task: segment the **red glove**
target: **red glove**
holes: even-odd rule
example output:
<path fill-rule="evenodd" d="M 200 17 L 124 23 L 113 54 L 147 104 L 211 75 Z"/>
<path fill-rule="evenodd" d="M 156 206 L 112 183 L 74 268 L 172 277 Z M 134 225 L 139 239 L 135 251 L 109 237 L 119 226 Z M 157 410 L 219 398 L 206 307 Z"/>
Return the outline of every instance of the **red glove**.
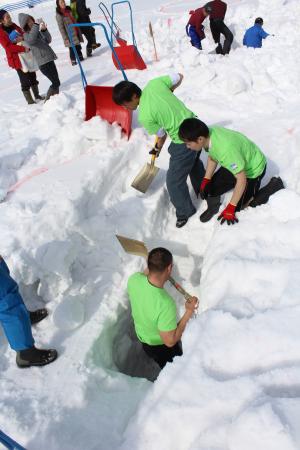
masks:
<path fill-rule="evenodd" d="M 205 177 L 204 177 L 201 183 L 200 188 L 200 196 L 202 200 L 206 199 L 208 196 L 208 192 L 209 184 L 211 181 L 212 180 Z"/>
<path fill-rule="evenodd" d="M 236 206 L 230 203 L 227 206 L 219 216 L 218 219 L 222 221 L 219 223 L 223 224 L 226 221 L 228 225 L 237 223 L 238 221 L 237 217 L 235 216 L 235 212 Z"/>

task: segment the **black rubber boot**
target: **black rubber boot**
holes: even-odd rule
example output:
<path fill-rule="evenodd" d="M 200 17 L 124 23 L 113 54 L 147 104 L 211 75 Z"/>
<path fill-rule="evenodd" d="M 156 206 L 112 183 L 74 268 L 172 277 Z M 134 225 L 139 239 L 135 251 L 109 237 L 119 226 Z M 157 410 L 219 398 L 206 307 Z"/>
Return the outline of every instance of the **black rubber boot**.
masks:
<path fill-rule="evenodd" d="M 45 102 L 51 98 L 49 97 L 59 94 L 59 87 L 58 89 L 54 89 L 51 85 L 47 92 L 46 99 L 45 97 Z"/>
<path fill-rule="evenodd" d="M 220 197 L 221 196 L 216 196 L 218 197 L 208 197 L 207 200 L 207 209 L 201 214 L 199 218 L 201 222 L 208 222 L 214 215 L 218 213 L 221 204 Z"/>
<path fill-rule="evenodd" d="M 33 366 L 43 366 L 48 364 L 54 361 L 58 357 L 56 349 L 50 349 L 44 350 L 33 347 L 25 350 L 18 351 L 16 358 L 16 363 L 19 368 L 27 368 Z"/>
<path fill-rule="evenodd" d="M 101 43 L 93 43 L 92 46 L 93 51 L 94 50 L 100 47 L 101 45 Z"/>
<path fill-rule="evenodd" d="M 31 325 L 33 325 L 39 322 L 48 316 L 48 312 L 46 308 L 41 308 L 43 309 L 38 309 L 34 311 L 30 311 L 29 313 L 30 315 L 30 319 Z"/>
<path fill-rule="evenodd" d="M 38 85 L 34 85 L 32 86 L 31 87 L 32 91 L 34 96 L 36 100 L 45 100 L 45 96 L 40 95 Z"/>
<path fill-rule="evenodd" d="M 35 102 L 33 98 L 32 97 L 30 90 L 26 90 L 28 91 L 22 91 L 24 96 L 26 100 L 29 105 L 34 104 L 35 104 Z"/>
<path fill-rule="evenodd" d="M 86 49 L 86 53 L 87 57 L 91 57 L 92 55 L 92 48 L 88 47 Z"/>
<path fill-rule="evenodd" d="M 267 203 L 269 199 L 269 197 L 279 190 L 284 189 L 284 185 L 282 179 L 279 177 L 272 177 L 268 184 L 259 190 L 257 194 L 254 198 L 250 203 L 249 206 L 254 207 Z"/>

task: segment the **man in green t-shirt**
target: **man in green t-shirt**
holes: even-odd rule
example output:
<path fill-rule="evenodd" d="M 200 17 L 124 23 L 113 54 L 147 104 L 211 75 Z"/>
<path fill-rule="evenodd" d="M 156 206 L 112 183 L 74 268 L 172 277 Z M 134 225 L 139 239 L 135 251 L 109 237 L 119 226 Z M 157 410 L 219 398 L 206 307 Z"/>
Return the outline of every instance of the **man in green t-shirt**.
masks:
<path fill-rule="evenodd" d="M 208 208 L 200 217 L 201 222 L 207 222 L 218 212 L 221 202 L 221 195 L 233 188 L 233 193 L 230 202 L 218 218 L 222 224 L 225 222 L 230 225 L 239 221 L 234 213 L 249 205 L 258 192 L 260 187 L 261 181 L 265 174 L 266 170 L 266 157 L 254 143 L 241 133 L 221 127 L 215 126 L 208 128 L 206 124 L 195 118 L 191 118 L 183 121 L 179 129 L 179 135 L 191 150 L 200 151 L 203 147 L 208 153 L 208 159 L 206 171 L 200 187 L 200 194 L 203 199 L 207 199 Z M 221 167 L 216 171 L 218 163 Z"/>
<path fill-rule="evenodd" d="M 194 214 L 196 210 L 191 200 L 187 183 L 187 178 L 189 175 L 193 186 L 196 190 L 204 175 L 204 168 L 199 156 L 192 151 L 188 149 L 178 136 L 178 129 L 183 120 L 187 118 L 195 117 L 195 114 L 191 111 L 174 95 L 173 91 L 181 84 L 183 77 L 181 74 L 171 74 L 173 75 L 164 76 L 153 79 L 142 90 L 134 83 L 127 81 L 123 81 L 117 84 L 113 90 L 113 98 L 114 102 L 130 110 L 134 110 L 138 108 L 138 122 L 147 130 L 150 135 L 155 134 L 157 138 L 157 143 L 150 153 L 158 156 L 163 146 L 168 134 L 172 140 L 168 150 L 170 154 L 170 159 L 166 182 L 171 201 L 175 208 L 177 218 L 176 225 L 179 229 L 187 223 L 189 217 Z"/>
<path fill-rule="evenodd" d="M 177 315 L 176 306 L 174 301 L 164 288 L 164 285 L 171 274 L 173 263 L 172 255 L 167 249 L 161 248 L 155 248 L 148 254 L 148 275 L 141 273 L 135 273 L 129 278 L 127 288 L 129 296 L 134 324 L 138 339 L 142 342 L 143 348 L 147 355 L 156 361 L 162 369 L 168 362 L 172 362 L 174 356 L 182 356 L 182 349 L 180 340 L 187 323 L 194 313 L 198 306 L 198 299 L 195 297 L 185 303 L 185 312 L 177 325 Z"/>

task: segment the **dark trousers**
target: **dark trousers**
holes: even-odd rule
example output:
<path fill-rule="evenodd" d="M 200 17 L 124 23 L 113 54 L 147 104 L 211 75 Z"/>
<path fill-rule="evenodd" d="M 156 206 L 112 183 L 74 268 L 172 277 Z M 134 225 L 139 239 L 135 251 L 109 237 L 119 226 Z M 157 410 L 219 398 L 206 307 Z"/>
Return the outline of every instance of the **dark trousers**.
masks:
<path fill-rule="evenodd" d="M 87 52 L 90 51 L 92 51 L 92 45 L 96 43 L 95 31 L 93 27 L 82 27 L 81 30 L 82 33 L 85 37 L 87 41 L 87 45 L 86 48 Z"/>
<path fill-rule="evenodd" d="M 36 76 L 36 72 L 24 72 L 20 69 L 19 69 L 17 70 L 16 70 L 19 77 L 22 91 L 30 91 L 28 90 L 32 87 L 31 86 L 37 85 L 40 83 L 37 80 Z"/>
<path fill-rule="evenodd" d="M 222 167 L 216 171 L 212 178 L 210 184 L 209 182 L 208 195 L 211 197 L 216 197 L 221 195 L 227 192 L 235 187 L 236 183 L 236 179 L 234 175 L 229 171 Z M 264 176 L 266 171 L 266 166 L 261 175 L 255 178 L 251 179 L 247 178 L 247 184 L 244 192 L 237 206 L 236 210 L 239 211 L 244 207 L 247 206 L 248 202 L 256 195 L 260 188 L 261 182 Z"/>
<path fill-rule="evenodd" d="M 72 47 L 69 47 L 69 51 L 71 62 L 76 62 L 76 59 L 75 54 Z M 78 54 L 79 58 L 83 58 L 81 47 L 81 45 L 76 45 L 75 47 Z"/>
<path fill-rule="evenodd" d="M 150 345 L 143 343 L 143 348 L 146 354 L 151 358 L 155 360 L 160 367 L 161 369 L 165 366 L 167 362 L 172 362 L 174 357 L 177 356 L 182 356 L 183 352 L 182 351 L 182 347 L 181 342 L 177 342 L 174 347 L 168 347 L 165 345 Z"/>
<path fill-rule="evenodd" d="M 220 44 L 220 35 L 223 34 L 225 38 L 222 51 L 223 54 L 227 54 L 230 52 L 231 46 L 233 39 L 233 35 L 229 28 L 225 25 L 223 20 L 217 19 L 212 19 L 214 20 L 210 20 L 210 27 L 213 38 L 215 42 L 215 43 Z"/>
<path fill-rule="evenodd" d="M 187 148 L 185 144 L 178 144 L 171 142 L 168 151 L 170 155 L 169 167 L 166 180 L 167 187 L 170 199 L 176 210 L 177 219 L 183 219 L 188 218 L 196 212 L 196 210 L 191 200 L 189 190 L 187 183 L 187 177 L 190 176 L 193 187 L 198 190 L 200 189 L 200 185 L 204 175 L 204 167 L 202 162 L 199 158 L 199 153 Z"/>
<path fill-rule="evenodd" d="M 40 71 L 52 82 L 51 87 L 57 91 L 60 85 L 60 82 L 56 66 L 54 62 L 55 61 L 51 61 L 47 63 L 41 66 L 40 67 Z"/>

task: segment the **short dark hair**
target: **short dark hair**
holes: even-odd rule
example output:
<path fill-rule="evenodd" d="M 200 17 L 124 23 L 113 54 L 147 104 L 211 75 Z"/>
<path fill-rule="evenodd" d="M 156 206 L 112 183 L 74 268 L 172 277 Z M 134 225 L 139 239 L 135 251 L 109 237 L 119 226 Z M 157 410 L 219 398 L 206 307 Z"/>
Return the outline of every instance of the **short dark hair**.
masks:
<path fill-rule="evenodd" d="M 170 251 L 164 248 L 158 247 L 160 248 L 155 248 L 150 251 L 148 255 L 148 261 L 147 259 L 148 268 L 150 272 L 157 272 L 161 273 L 162 272 L 171 264 L 172 264 L 173 259 L 172 255 Z"/>
<path fill-rule="evenodd" d="M 199 137 L 203 137 L 207 138 L 209 135 L 209 129 L 205 123 L 196 118 L 189 118 L 184 120 L 181 124 L 179 128 L 179 137 L 182 141 L 195 142 L 196 142 Z"/>
<path fill-rule="evenodd" d="M 126 102 L 130 102 L 131 101 L 134 94 L 136 94 L 138 98 L 140 98 L 142 92 L 140 88 L 134 83 L 129 81 L 122 81 L 118 83 L 118 84 L 114 86 L 112 96 L 114 102 L 119 105 L 123 105 L 125 101 Z"/>
<path fill-rule="evenodd" d="M 255 19 L 255 24 L 258 24 L 263 25 L 263 19 L 260 17 L 259 17 Z"/>

